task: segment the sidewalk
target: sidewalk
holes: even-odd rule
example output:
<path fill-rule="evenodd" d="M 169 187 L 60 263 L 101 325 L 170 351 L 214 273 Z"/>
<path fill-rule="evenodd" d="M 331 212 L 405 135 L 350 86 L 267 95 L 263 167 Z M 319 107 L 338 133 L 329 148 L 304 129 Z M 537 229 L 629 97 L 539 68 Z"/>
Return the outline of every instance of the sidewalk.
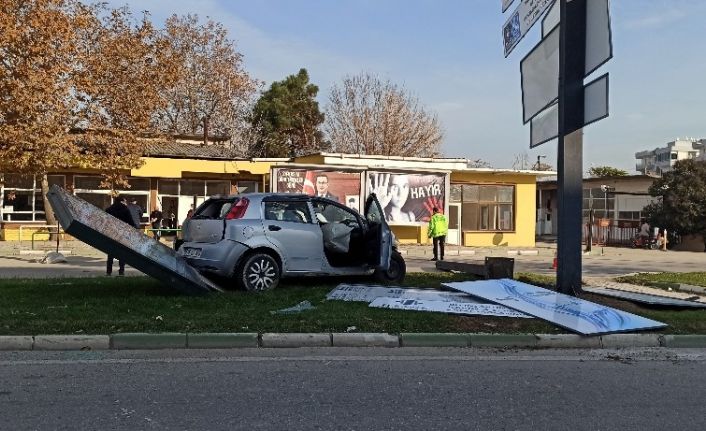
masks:
<path fill-rule="evenodd" d="M 67 264 L 39 264 L 45 252 L 55 250 L 49 243 L 41 243 L 42 249 L 31 251 L 29 242 L 0 242 L 0 278 L 25 278 L 88 277 L 103 276 L 105 269 L 105 254 L 79 241 L 65 241 L 60 244 L 60 248 L 67 258 Z M 600 277 L 610 277 L 639 272 L 698 272 L 706 269 L 706 253 L 663 251 L 610 247 L 600 248 L 595 246 L 592 253 L 583 255 L 583 276 Z M 515 272 L 530 272 L 549 275 L 555 274 L 552 264 L 556 249 L 556 244 L 538 242 L 535 248 L 447 246 L 445 258 L 450 261 L 481 263 L 488 256 L 509 257 L 515 259 Z M 432 249 L 431 245 L 403 245 L 401 250 L 406 262 L 408 272 L 436 272 L 435 263 L 431 261 Z M 143 275 L 129 266 L 125 275 L 132 276 Z"/>

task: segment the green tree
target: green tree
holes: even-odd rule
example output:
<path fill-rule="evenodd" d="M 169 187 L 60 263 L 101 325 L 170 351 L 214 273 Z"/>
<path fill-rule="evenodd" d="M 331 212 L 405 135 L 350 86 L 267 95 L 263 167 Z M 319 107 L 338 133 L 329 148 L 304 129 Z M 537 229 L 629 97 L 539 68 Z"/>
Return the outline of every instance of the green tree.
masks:
<path fill-rule="evenodd" d="M 310 83 L 308 72 L 303 68 L 295 75 L 290 75 L 282 81 L 273 82 L 268 90 L 264 92 L 254 107 L 251 120 L 252 125 L 256 130 L 256 143 L 250 147 L 250 155 L 256 157 L 290 157 L 318 151 L 325 149 L 323 135 L 319 128 L 324 119 L 324 115 L 320 112 L 318 103 L 315 99 L 318 92 L 318 86 Z"/>
<path fill-rule="evenodd" d="M 700 162 L 692 160 L 681 160 L 675 164 L 673 170 L 667 172 L 660 178 L 654 181 L 649 190 L 650 194 L 658 199 L 644 208 L 643 212 L 651 225 L 666 228 L 669 232 L 679 235 L 701 235 L 706 239 L 706 162 Z"/>
<path fill-rule="evenodd" d="M 598 166 L 596 167 L 592 167 L 588 170 L 588 174 L 592 177 L 603 178 L 607 177 L 626 176 L 629 174 L 624 170 L 608 166 Z"/>

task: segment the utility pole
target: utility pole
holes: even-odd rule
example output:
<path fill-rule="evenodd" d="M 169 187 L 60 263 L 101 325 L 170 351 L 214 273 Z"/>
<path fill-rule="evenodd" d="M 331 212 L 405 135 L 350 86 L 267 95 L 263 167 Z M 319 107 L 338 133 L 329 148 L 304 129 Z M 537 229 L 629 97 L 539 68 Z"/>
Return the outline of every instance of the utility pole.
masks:
<path fill-rule="evenodd" d="M 582 173 L 584 102 L 583 82 L 585 70 L 586 24 L 586 0 L 558 0 L 560 9 L 558 119 L 558 229 L 557 252 L 558 257 L 557 280 L 557 289 L 562 293 L 573 295 L 581 293 L 582 258 L 581 252 L 582 222 Z"/>

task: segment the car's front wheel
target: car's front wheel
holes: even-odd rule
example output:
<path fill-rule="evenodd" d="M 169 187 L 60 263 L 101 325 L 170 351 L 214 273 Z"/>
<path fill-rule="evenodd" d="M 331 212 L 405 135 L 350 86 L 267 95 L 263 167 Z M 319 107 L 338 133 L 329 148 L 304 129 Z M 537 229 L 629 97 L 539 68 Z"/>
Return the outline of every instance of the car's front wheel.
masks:
<path fill-rule="evenodd" d="M 264 253 L 254 253 L 246 258 L 241 267 L 240 273 L 236 275 L 238 280 L 238 284 L 247 291 L 264 291 L 274 289 L 278 285 L 280 278 L 280 270 L 278 262 L 271 255 Z"/>
<path fill-rule="evenodd" d="M 385 283 L 400 283 L 403 281 L 406 274 L 406 264 L 401 254 L 397 251 L 393 250 L 390 260 L 388 271 L 376 270 L 374 275 L 378 281 Z"/>

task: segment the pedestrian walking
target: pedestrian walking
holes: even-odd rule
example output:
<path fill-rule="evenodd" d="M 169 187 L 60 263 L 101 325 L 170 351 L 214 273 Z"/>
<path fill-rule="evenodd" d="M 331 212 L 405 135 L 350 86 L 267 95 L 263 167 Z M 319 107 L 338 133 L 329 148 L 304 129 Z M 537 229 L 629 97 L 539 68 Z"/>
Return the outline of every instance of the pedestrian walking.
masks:
<path fill-rule="evenodd" d="M 445 241 L 448 229 L 448 222 L 446 217 L 440 212 L 439 208 L 435 207 L 433 209 L 433 214 L 429 221 L 428 230 L 428 237 L 433 239 L 433 251 L 434 257 L 430 260 L 435 261 L 444 259 L 444 255 Z"/>
<path fill-rule="evenodd" d="M 118 196 L 114 198 L 113 204 L 106 209 L 106 212 L 112 216 L 133 227 L 139 229 L 139 224 L 135 223 L 133 216 L 128 206 L 127 199 L 123 196 Z M 109 253 L 107 254 L 106 273 L 108 276 L 112 275 L 112 268 L 115 257 Z M 123 277 L 125 269 L 125 264 L 122 260 L 118 259 L 119 265 L 119 270 L 118 275 Z"/>

